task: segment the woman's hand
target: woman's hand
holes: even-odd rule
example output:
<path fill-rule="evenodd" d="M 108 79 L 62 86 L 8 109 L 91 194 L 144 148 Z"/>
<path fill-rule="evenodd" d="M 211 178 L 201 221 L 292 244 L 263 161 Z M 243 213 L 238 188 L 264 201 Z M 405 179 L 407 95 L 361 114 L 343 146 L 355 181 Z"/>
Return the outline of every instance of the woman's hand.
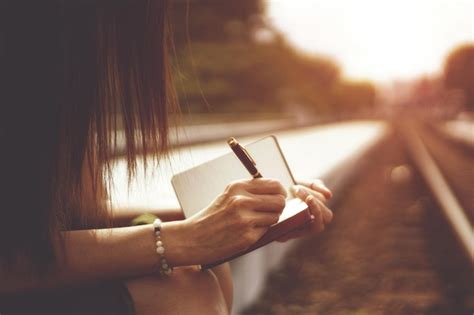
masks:
<path fill-rule="evenodd" d="M 277 180 L 259 178 L 257 179 L 236 181 L 228 185 L 224 192 L 215 199 L 209 206 L 193 216 L 183 221 L 163 223 L 162 232 L 162 238 L 167 250 L 166 256 L 171 265 L 179 265 L 206 264 L 229 256 L 247 248 L 258 240 L 267 230 L 269 226 L 277 222 L 285 204 L 286 192 L 283 186 Z"/>
<path fill-rule="evenodd" d="M 325 226 L 331 222 L 333 218 L 333 212 L 325 205 L 326 201 L 332 198 L 332 193 L 324 184 L 320 179 L 313 180 L 297 181 L 297 184 L 292 189 L 294 195 L 307 203 L 314 218 L 314 221 L 303 229 L 294 231 L 280 239 L 278 241 L 284 242 L 290 239 L 310 235 L 315 235 L 321 233 L 325 228 Z"/>

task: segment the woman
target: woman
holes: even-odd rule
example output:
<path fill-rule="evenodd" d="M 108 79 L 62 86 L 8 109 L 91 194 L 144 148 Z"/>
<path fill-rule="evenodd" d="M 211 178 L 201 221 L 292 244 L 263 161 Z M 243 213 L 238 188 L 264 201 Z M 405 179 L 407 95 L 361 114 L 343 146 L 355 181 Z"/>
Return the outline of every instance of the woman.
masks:
<path fill-rule="evenodd" d="M 126 151 L 130 175 L 134 173 L 140 144 L 142 154 L 153 153 L 157 159 L 165 158 L 167 150 L 168 115 L 177 111 L 174 105 L 167 54 L 169 35 L 167 16 L 168 4 L 165 0 L 75 1 L 0 1 L 0 102 L 1 180 L 0 261 L 0 314 L 54 313 L 61 314 L 193 314 L 221 314 L 229 311 L 232 303 L 232 286 L 228 266 L 224 265 L 208 271 L 200 271 L 191 266 L 204 264 L 229 255 L 252 244 L 275 222 L 284 206 L 285 191 L 279 182 L 269 179 L 235 181 L 205 209 L 189 219 L 139 226 L 113 227 L 121 218 L 107 206 L 108 187 L 103 184 L 110 172 L 117 128 L 125 129 Z M 320 233 L 332 218 L 332 213 L 323 203 L 332 193 L 319 181 L 296 187 L 296 195 L 308 203 L 316 219 L 306 231 L 300 231 L 288 237 Z M 159 275 L 168 271 L 160 260 L 175 268 L 171 275 Z M 156 214 L 165 219 L 167 214 Z"/>

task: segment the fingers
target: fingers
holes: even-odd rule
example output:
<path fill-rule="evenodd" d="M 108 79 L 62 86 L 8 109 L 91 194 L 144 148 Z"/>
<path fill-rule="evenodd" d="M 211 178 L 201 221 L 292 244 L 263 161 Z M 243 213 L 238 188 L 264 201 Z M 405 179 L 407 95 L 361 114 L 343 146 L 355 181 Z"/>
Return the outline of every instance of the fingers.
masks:
<path fill-rule="evenodd" d="M 297 184 L 308 187 L 310 189 L 320 193 L 328 200 L 328 199 L 332 198 L 332 193 L 330 189 L 326 187 L 326 185 L 319 179 L 313 179 L 311 180 L 299 180 L 298 179 Z"/>
<path fill-rule="evenodd" d="M 324 205 L 321 201 L 317 200 L 314 196 L 310 195 L 304 200 L 308 205 L 311 212 L 314 217 L 314 221 L 312 225 L 312 230 L 316 232 L 320 232 L 320 231 L 324 230 L 324 226 L 332 221 L 333 215 L 332 211 Z"/>
<path fill-rule="evenodd" d="M 257 179 L 238 181 L 242 184 L 242 188 L 249 192 L 253 194 L 266 194 L 273 195 L 277 194 L 282 195 L 286 198 L 287 194 L 286 190 L 283 186 L 278 180 L 266 178 L 257 178 Z"/>
<path fill-rule="evenodd" d="M 298 198 L 304 201 L 309 195 L 312 195 L 324 203 L 327 199 L 323 194 L 317 191 L 313 190 L 301 185 L 296 185 L 291 188 L 292 193 Z"/>
<path fill-rule="evenodd" d="M 325 225 L 331 223 L 333 218 L 333 214 L 332 210 L 331 210 L 323 203 L 319 202 L 319 203 L 322 208 L 322 213 Z"/>
<path fill-rule="evenodd" d="M 279 217 L 285 206 L 287 193 L 285 189 L 278 180 L 263 178 L 249 180 L 240 180 L 232 183 L 226 188 L 227 195 L 231 197 L 230 202 L 230 207 L 239 212 L 246 225 L 252 226 L 256 229 L 264 229 L 278 222 Z M 313 222 L 300 230 L 294 231 L 281 239 L 282 242 L 287 239 L 305 235 L 309 233 L 317 234 L 323 231 L 326 225 L 332 221 L 333 214 L 330 209 L 326 208 L 324 202 L 333 195 L 321 181 L 313 181 L 309 182 L 302 182 L 303 185 L 297 185 L 292 188 L 295 196 L 306 202 L 314 218 Z"/>
<path fill-rule="evenodd" d="M 274 212 L 280 214 L 282 214 L 281 213 L 285 207 L 286 203 L 286 198 L 281 195 L 251 195 L 254 201 L 254 209 L 258 211 L 270 212 Z"/>
<path fill-rule="evenodd" d="M 317 233 L 322 232 L 324 229 L 324 221 L 322 213 L 322 211 L 314 196 L 310 195 L 305 200 L 305 201 L 308 205 L 311 212 L 314 217 L 314 221 L 312 222 L 310 230 Z"/>
<path fill-rule="evenodd" d="M 256 213 L 254 212 L 251 216 L 250 214 L 250 219 L 254 226 L 259 227 L 268 227 L 278 222 L 279 218 L 279 214 L 278 213 L 268 212 L 264 212 Z"/>
<path fill-rule="evenodd" d="M 282 212 L 286 204 L 285 198 L 281 195 L 255 195 L 252 194 L 248 195 L 239 195 L 233 196 L 230 200 L 230 206 L 238 211 L 245 209 L 249 209 L 261 212 L 273 212 L 279 214 Z"/>
<path fill-rule="evenodd" d="M 309 187 L 310 188 L 322 194 L 328 199 L 332 198 L 332 193 L 330 189 L 326 187 L 322 180 L 316 179 L 312 181 Z"/>

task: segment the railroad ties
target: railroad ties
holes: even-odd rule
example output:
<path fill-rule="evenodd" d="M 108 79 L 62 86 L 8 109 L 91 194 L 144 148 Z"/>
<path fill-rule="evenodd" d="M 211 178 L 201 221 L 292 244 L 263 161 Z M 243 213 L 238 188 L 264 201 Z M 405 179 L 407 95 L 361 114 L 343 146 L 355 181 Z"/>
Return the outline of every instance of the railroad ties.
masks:
<path fill-rule="evenodd" d="M 352 183 L 339 193 L 344 195 L 332 207 L 335 214 L 334 221 L 321 236 L 307 239 L 292 250 L 283 266 L 272 274 L 267 282 L 266 290 L 256 303 L 243 312 L 243 314 L 355 314 L 359 315 L 386 314 L 397 315 L 422 314 L 471 315 L 474 310 L 474 278 L 468 240 L 472 236 L 471 197 L 466 195 L 473 190 L 466 184 L 472 182 L 472 156 L 466 157 L 462 151 L 458 152 L 448 144 L 425 128 L 409 129 L 402 125 L 367 157 L 368 165 Z M 457 222 L 463 231 L 457 231 L 445 209 L 446 203 L 440 200 L 438 189 L 434 189 L 414 152 L 413 139 L 422 143 L 426 151 L 436 163 L 446 158 L 446 162 L 457 165 L 441 166 L 440 172 L 458 204 Z M 453 204 L 448 202 L 448 209 Z"/>

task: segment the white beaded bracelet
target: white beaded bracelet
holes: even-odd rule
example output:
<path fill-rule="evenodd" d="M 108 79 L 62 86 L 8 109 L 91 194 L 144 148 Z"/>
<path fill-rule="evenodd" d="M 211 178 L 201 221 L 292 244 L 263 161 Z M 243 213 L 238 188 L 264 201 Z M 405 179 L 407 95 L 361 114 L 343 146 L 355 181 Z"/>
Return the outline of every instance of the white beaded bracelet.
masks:
<path fill-rule="evenodd" d="M 161 228 L 162 222 L 158 217 L 153 223 L 155 235 L 156 237 L 156 252 L 159 256 L 160 274 L 165 275 L 169 275 L 172 273 L 173 269 L 169 265 L 166 260 L 164 255 L 165 251 L 165 248 L 162 241 L 161 236 Z"/>

